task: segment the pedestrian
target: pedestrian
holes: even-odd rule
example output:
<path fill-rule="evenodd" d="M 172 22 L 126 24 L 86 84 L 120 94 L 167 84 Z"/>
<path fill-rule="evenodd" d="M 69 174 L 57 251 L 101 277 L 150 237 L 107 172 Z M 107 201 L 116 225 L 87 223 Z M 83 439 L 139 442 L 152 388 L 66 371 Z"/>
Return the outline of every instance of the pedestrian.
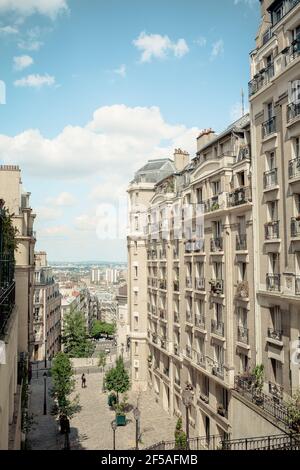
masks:
<path fill-rule="evenodd" d="M 82 388 L 86 388 L 86 378 L 84 372 L 81 377 L 81 384 Z"/>

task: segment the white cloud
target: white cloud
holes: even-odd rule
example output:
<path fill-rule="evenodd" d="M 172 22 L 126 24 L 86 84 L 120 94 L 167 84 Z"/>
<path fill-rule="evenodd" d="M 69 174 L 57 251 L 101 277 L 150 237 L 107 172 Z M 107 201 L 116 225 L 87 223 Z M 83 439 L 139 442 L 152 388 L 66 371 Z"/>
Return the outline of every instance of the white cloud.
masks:
<path fill-rule="evenodd" d="M 37 215 L 39 221 L 50 221 L 59 219 L 62 215 L 62 211 L 57 209 L 58 208 L 52 208 L 48 206 L 40 206 L 42 207 L 37 207 L 35 211 Z"/>
<path fill-rule="evenodd" d="M 99 177 L 99 184 L 95 187 L 88 188 L 90 200 L 97 203 L 118 198 L 123 194 L 129 182 L 133 178 L 134 172 L 152 158 L 172 158 L 174 148 L 180 147 L 194 155 L 196 148 L 196 138 L 199 132 L 198 128 L 189 128 L 180 124 L 170 124 L 166 122 L 157 107 L 128 107 L 124 105 L 114 105 L 99 108 L 95 111 L 91 120 L 86 126 L 67 126 L 55 137 L 51 139 L 45 138 L 38 130 L 30 129 L 13 137 L 0 134 L 0 160 L 5 164 L 19 164 L 28 175 L 45 179 L 53 178 L 57 180 L 77 179 L 84 183 L 86 177 Z M 67 197 L 58 197 L 50 201 L 52 206 L 60 200 Z M 85 221 L 80 220 L 76 222 L 80 225 Z"/>
<path fill-rule="evenodd" d="M 75 229 L 86 232 L 94 231 L 95 232 L 97 227 L 98 221 L 96 216 L 92 216 L 87 214 L 83 214 L 75 218 L 74 225 Z"/>
<path fill-rule="evenodd" d="M 212 44 L 211 60 L 217 59 L 216 58 L 223 55 L 224 53 L 224 41 L 221 39 Z"/>
<path fill-rule="evenodd" d="M 48 16 L 53 19 L 55 19 L 57 15 L 68 10 L 67 0 L 0 0 L 0 13 L 12 12 L 22 16 L 29 16 L 36 13 L 43 15 Z"/>
<path fill-rule="evenodd" d="M 73 206 L 76 202 L 77 201 L 76 199 L 71 193 L 67 192 L 62 192 L 55 198 L 49 198 L 48 197 L 47 202 L 56 206 L 64 207 L 65 206 Z"/>
<path fill-rule="evenodd" d="M 137 49 L 143 52 L 140 59 L 141 62 L 150 62 L 154 58 L 165 59 L 169 53 L 173 53 L 174 56 L 180 58 L 189 52 L 188 45 L 184 39 L 179 39 L 176 43 L 171 41 L 167 35 L 163 36 L 159 34 L 146 34 L 145 32 L 141 32 L 138 38 L 133 41 L 133 43 Z"/>
<path fill-rule="evenodd" d="M 123 64 L 121 66 L 113 71 L 115 74 L 119 75 L 123 78 L 127 77 L 126 76 L 126 66 L 127 65 Z"/>
<path fill-rule="evenodd" d="M 18 28 L 17 28 L 14 26 L 6 25 L 8 26 L 4 26 L 0 27 L 0 34 L 7 35 L 14 34 L 18 34 L 19 32 Z"/>
<path fill-rule="evenodd" d="M 28 67 L 34 63 L 34 60 L 28 55 L 24 55 L 20 56 L 17 56 L 13 58 L 14 66 L 15 70 L 20 71 Z"/>
<path fill-rule="evenodd" d="M 43 86 L 51 86 L 55 84 L 55 77 L 51 76 L 47 74 L 43 75 L 36 74 L 32 74 L 15 81 L 14 84 L 17 87 L 25 87 L 40 88 Z"/>
<path fill-rule="evenodd" d="M 30 51 L 37 51 L 45 44 L 41 41 L 37 40 L 31 41 L 33 40 L 20 40 L 18 44 L 19 49 Z"/>
<path fill-rule="evenodd" d="M 24 36 L 18 43 L 18 47 L 23 50 L 34 51 L 38 51 L 44 44 L 43 40 L 42 42 L 41 40 L 41 36 L 52 31 L 52 29 L 50 28 L 42 28 L 38 26 L 33 27 L 28 30 L 27 30 Z"/>
<path fill-rule="evenodd" d="M 71 231 L 69 227 L 65 225 L 59 225 L 55 226 L 48 226 L 40 229 L 38 233 L 39 237 L 39 239 L 45 238 L 49 238 L 52 240 L 53 237 L 64 237 L 64 238 L 70 235 Z"/>
<path fill-rule="evenodd" d="M 253 7 L 253 6 L 258 4 L 259 0 L 234 0 L 234 5 L 238 5 L 238 4 L 242 3 L 248 6 Z"/>

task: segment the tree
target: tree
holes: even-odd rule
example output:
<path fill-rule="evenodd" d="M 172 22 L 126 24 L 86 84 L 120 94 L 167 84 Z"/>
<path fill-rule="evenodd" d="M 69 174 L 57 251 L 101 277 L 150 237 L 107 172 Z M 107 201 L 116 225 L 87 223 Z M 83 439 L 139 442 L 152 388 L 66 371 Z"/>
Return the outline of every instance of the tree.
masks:
<path fill-rule="evenodd" d="M 93 338 L 97 339 L 104 335 L 109 336 L 110 336 L 114 335 L 116 328 L 117 327 L 113 324 L 108 323 L 99 321 L 100 320 L 95 320 L 92 326 L 91 333 L 90 333 Z"/>
<path fill-rule="evenodd" d="M 298 389 L 292 396 L 291 400 L 288 404 L 288 413 L 289 423 L 294 430 L 299 433 L 300 431 L 300 389 Z"/>
<path fill-rule="evenodd" d="M 98 359 L 98 367 L 100 367 L 101 369 L 105 369 L 104 368 L 106 364 L 106 355 L 104 351 L 103 351 L 101 352 L 100 353 Z"/>
<path fill-rule="evenodd" d="M 84 316 L 81 312 L 75 311 L 66 315 L 64 321 L 64 328 L 62 341 L 64 345 L 64 351 L 68 356 L 72 358 L 76 357 L 77 358 L 89 357 L 93 354 L 94 347 L 92 343 L 87 334 L 87 330 Z"/>
<path fill-rule="evenodd" d="M 187 437 L 185 433 L 182 428 L 182 418 L 179 418 L 176 424 L 175 433 L 175 449 L 179 450 L 183 450 L 186 449 L 187 445 Z"/>
<path fill-rule="evenodd" d="M 75 387 L 74 373 L 70 359 L 65 353 L 59 352 L 54 357 L 51 370 L 52 381 L 53 387 L 51 392 L 55 402 L 52 410 L 52 414 L 57 415 L 62 423 L 65 418 L 69 419 L 80 410 L 79 399 L 78 394 L 75 398 L 71 398 L 71 395 Z"/>
<path fill-rule="evenodd" d="M 105 385 L 107 390 L 116 392 L 118 399 L 119 393 L 124 393 L 128 391 L 130 387 L 130 382 L 128 373 L 125 368 L 123 360 L 120 356 L 116 363 L 116 367 L 111 369 L 106 373 L 105 380 Z"/>

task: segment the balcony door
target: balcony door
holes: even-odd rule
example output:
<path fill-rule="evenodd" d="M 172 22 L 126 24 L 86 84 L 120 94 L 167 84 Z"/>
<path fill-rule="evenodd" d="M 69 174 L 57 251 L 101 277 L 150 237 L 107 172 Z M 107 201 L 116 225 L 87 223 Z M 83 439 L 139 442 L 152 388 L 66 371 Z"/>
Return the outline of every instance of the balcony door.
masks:
<path fill-rule="evenodd" d="M 282 313 L 279 306 L 275 306 L 270 309 L 271 311 L 271 318 L 273 330 L 274 330 L 277 332 L 281 332 L 282 328 Z"/>
<path fill-rule="evenodd" d="M 219 345 L 215 345 L 215 360 L 218 364 L 219 365 L 223 365 L 224 363 L 224 351 L 223 347 Z"/>

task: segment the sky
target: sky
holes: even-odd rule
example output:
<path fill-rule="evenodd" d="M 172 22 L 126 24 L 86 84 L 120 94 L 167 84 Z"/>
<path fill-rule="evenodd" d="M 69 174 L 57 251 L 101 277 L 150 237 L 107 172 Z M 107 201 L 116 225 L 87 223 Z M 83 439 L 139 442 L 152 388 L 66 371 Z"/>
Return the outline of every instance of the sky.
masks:
<path fill-rule="evenodd" d="M 246 102 L 250 70 L 249 53 L 255 46 L 254 40 L 259 24 L 259 0 L 0 0 L 0 164 L 17 164 L 21 166 L 24 190 L 31 192 L 31 204 L 36 214 L 37 249 L 46 251 L 51 261 L 103 260 L 104 261 L 126 261 L 126 189 L 136 170 L 150 158 L 171 158 L 175 148 L 179 147 L 195 156 L 197 135 L 201 129 L 211 127 L 218 133 L 241 116 L 241 90 L 244 89 Z"/>

